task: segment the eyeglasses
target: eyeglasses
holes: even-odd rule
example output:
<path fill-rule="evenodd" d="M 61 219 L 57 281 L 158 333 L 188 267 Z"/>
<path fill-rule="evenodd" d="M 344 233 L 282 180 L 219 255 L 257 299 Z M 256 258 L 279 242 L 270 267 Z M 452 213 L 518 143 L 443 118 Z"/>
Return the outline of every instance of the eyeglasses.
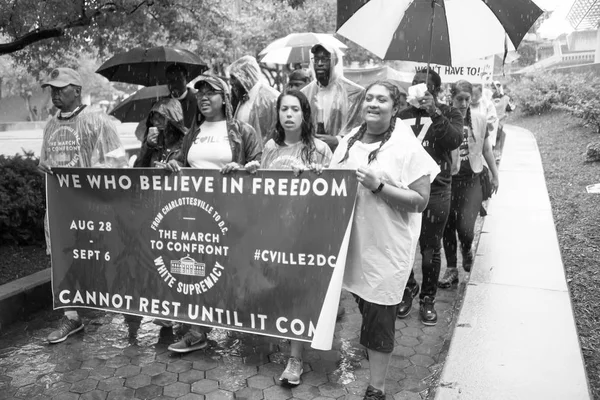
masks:
<path fill-rule="evenodd" d="M 331 58 L 329 57 L 314 57 L 314 62 L 317 63 L 322 63 L 326 64 L 331 62 Z"/>
<path fill-rule="evenodd" d="M 211 90 L 207 90 L 209 91 L 198 91 L 195 95 L 197 99 L 201 99 L 206 96 L 207 97 L 209 98 L 214 96 L 223 94 L 223 91 Z"/>

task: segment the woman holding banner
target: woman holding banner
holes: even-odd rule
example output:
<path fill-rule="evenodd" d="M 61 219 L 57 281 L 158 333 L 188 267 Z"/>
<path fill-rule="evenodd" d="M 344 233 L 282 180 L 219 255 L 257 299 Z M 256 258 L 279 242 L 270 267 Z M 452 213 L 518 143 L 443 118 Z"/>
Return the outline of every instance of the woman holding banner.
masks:
<path fill-rule="evenodd" d="M 218 77 L 203 75 L 195 85 L 197 102 L 200 112 L 197 119 L 192 125 L 190 133 L 185 136 L 180 151 L 166 164 L 162 164 L 163 168 L 176 172 L 180 171 L 181 167 L 188 167 L 206 169 L 219 169 L 223 174 L 242 168 L 247 163 L 253 161 L 260 161 L 262 153 L 262 141 L 250 125 L 233 119 L 230 92 L 228 85 Z M 173 344 L 168 347 L 171 352 L 186 353 L 207 347 L 207 334 L 212 328 L 197 325 L 193 325 L 180 341 Z"/>
<path fill-rule="evenodd" d="M 459 110 L 463 116 L 464 122 L 464 140 L 459 149 L 459 157 L 454 158 L 452 167 L 451 206 L 449 217 L 444 231 L 443 244 L 447 262 L 447 268 L 443 277 L 438 283 L 439 288 L 449 288 L 453 284 L 458 283 L 457 254 L 457 233 L 461 244 L 462 262 L 463 268 L 466 272 L 470 272 L 474 258 L 471 247 L 474 239 L 474 227 L 483 199 L 482 186 L 481 182 L 485 159 L 491 173 L 491 181 L 492 193 L 496 192 L 499 184 L 498 173 L 493 152 L 487 120 L 485 115 L 472 112 L 471 107 L 471 101 L 474 90 L 473 85 L 467 81 L 462 80 L 453 84 L 451 92 L 453 106 Z"/>
<path fill-rule="evenodd" d="M 181 150 L 177 154 L 165 167 L 175 172 L 179 171 L 181 167 L 187 167 L 209 169 L 218 169 L 225 173 L 241 168 L 250 161 L 260 161 L 262 153 L 262 143 L 255 131 L 250 125 L 233 119 L 230 93 L 228 85 L 220 78 L 213 76 L 202 75 L 194 87 L 199 91 L 195 94 L 200 112 L 197 120 L 193 123 L 189 134 L 184 139 Z"/>
<path fill-rule="evenodd" d="M 344 278 L 344 288 L 354 294 L 363 318 L 360 343 L 367 348 L 370 364 L 370 383 L 366 391 L 365 399 L 385 399 L 385 381 L 395 338 L 395 322 L 398 307 L 414 261 L 416 247 L 420 231 L 421 213 L 428 204 L 430 185 L 440 169 L 424 149 L 409 127 L 395 118 L 400 100 L 400 90 L 390 82 L 380 81 L 368 86 L 362 106 L 363 124 L 342 139 L 333 156 L 331 167 L 355 169 L 359 186 Z"/>
<path fill-rule="evenodd" d="M 278 117 L 272 137 L 265 145 L 261 162 L 254 161 L 246 165 L 247 172 L 254 173 L 258 168 L 265 169 L 293 169 L 296 174 L 306 169 L 311 169 L 319 173 L 324 167 L 328 167 L 332 157 L 332 153 L 328 145 L 315 137 L 311 116 L 311 109 L 309 101 L 303 93 L 294 89 L 279 96 L 277 100 Z M 290 356 L 286 367 L 279 380 L 290 385 L 298 385 L 303 371 L 303 363 L 302 358 L 303 342 L 292 340 Z"/>

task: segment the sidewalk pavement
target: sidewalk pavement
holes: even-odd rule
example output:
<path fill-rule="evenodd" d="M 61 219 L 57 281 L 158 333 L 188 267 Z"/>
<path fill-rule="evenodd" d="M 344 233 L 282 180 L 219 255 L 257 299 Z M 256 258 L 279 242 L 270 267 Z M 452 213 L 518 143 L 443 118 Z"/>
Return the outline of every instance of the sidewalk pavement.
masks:
<path fill-rule="evenodd" d="M 184 355 L 175 354 L 167 350 L 167 346 L 176 340 L 171 329 L 161 329 L 145 317 L 136 339 L 128 339 L 128 328 L 122 315 L 92 310 L 82 310 L 86 332 L 75 334 L 61 344 L 48 345 L 45 339 L 58 322 L 62 312 L 47 310 L 34 315 L 27 321 L 17 323 L 0 336 L 0 399 L 87 399 L 91 400 L 136 399 L 262 399 L 275 400 L 292 398 L 305 399 L 362 399 L 369 380 L 369 365 L 364 348 L 358 343 L 361 318 L 351 294 L 344 292 L 341 298 L 347 312 L 336 325 L 333 350 L 325 352 L 305 347 L 302 383 L 294 389 L 281 386 L 278 379 L 285 367 L 290 346 L 286 340 L 215 329 L 209 335 L 209 348 Z M 410 317 L 396 322 L 396 343 L 386 384 L 388 400 L 421 399 L 420 392 L 425 396 L 441 369 L 440 362 L 447 351 L 450 325 L 454 312 L 454 302 L 460 289 L 455 286 L 450 290 L 439 290 L 436 305 L 439 316 L 438 325 L 426 328 L 418 319 L 418 298 L 414 303 Z M 416 270 L 420 283 L 420 266 Z M 421 265 L 419 256 L 415 265 Z"/>
<path fill-rule="evenodd" d="M 460 400 L 551 399 L 588 400 L 590 396 L 567 284 L 540 155 L 535 138 L 530 131 L 514 126 L 506 125 L 507 137 L 500 172 L 500 188 L 490 205 L 483 227 L 475 261 L 444 367 L 436 400 Z"/>

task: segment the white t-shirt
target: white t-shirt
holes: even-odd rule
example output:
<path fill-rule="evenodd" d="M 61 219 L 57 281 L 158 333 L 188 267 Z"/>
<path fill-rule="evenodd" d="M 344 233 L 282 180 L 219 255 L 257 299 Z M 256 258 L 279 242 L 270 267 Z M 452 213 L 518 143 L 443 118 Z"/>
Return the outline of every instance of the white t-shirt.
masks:
<path fill-rule="evenodd" d="M 411 213 L 395 210 L 379 195 L 373 193 L 359 184 L 345 271 L 343 287 L 351 292 L 372 303 L 383 305 L 395 305 L 400 303 L 413 264 L 421 226 L 421 213 Z M 381 148 L 376 158 L 369 166 L 386 185 L 405 188 L 426 174 L 432 182 L 440 171 L 436 162 L 430 157 L 409 127 L 398 119 L 392 136 Z M 361 166 L 367 166 L 369 153 L 379 147 L 380 143 L 365 144 L 357 140 L 351 148 L 348 159 L 344 162 L 340 163 L 346 152 L 348 140 L 357 132 L 358 128 L 343 138 L 334 153 L 330 168 L 356 169 Z"/>
<path fill-rule="evenodd" d="M 318 139 L 314 139 L 315 149 L 309 162 L 302 159 L 303 147 L 305 146 L 300 142 L 290 145 L 279 146 L 272 138 L 264 146 L 261 162 L 261 168 L 266 169 L 292 169 L 293 166 L 301 165 L 308 166 L 312 163 L 320 164 L 324 167 L 328 167 L 331 161 L 332 153 L 328 145 L 324 142 Z"/>
<path fill-rule="evenodd" d="M 204 121 L 200 127 L 200 132 L 190 147 L 187 157 L 188 162 L 192 168 L 209 169 L 222 169 L 224 166 L 232 161 L 233 156 L 227 131 L 227 125 L 226 121 L 210 122 Z"/>

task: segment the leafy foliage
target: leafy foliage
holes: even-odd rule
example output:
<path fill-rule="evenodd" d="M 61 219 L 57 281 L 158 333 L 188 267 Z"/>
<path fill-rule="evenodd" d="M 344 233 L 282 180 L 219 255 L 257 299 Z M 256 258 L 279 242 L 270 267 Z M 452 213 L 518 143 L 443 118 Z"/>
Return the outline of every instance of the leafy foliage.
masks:
<path fill-rule="evenodd" d="M 582 119 L 585 124 L 590 126 L 600 134 L 600 101 L 597 96 L 600 89 L 600 78 L 595 72 L 583 73 L 571 73 L 567 74 L 545 72 L 526 77 L 511 86 L 518 86 L 518 90 L 514 91 L 513 95 L 526 115 L 537 115 L 546 113 L 556 109 L 565 110 Z"/>
<path fill-rule="evenodd" d="M 2 243 L 30 244 L 41 241 L 44 237 L 43 223 L 45 211 L 45 193 L 43 176 L 37 170 L 38 159 L 34 157 L 32 153 L 26 153 L 25 156 L 17 155 L 9 157 L 0 154 L 0 205 L 0 238 Z"/>
<path fill-rule="evenodd" d="M 524 77 L 519 83 L 510 85 L 516 88 L 518 85 L 518 90 L 513 90 L 513 96 L 525 114 L 530 115 L 537 115 L 549 112 L 555 107 L 566 100 L 568 91 L 567 82 L 563 75 L 548 73 L 539 73 L 535 75 Z"/>

